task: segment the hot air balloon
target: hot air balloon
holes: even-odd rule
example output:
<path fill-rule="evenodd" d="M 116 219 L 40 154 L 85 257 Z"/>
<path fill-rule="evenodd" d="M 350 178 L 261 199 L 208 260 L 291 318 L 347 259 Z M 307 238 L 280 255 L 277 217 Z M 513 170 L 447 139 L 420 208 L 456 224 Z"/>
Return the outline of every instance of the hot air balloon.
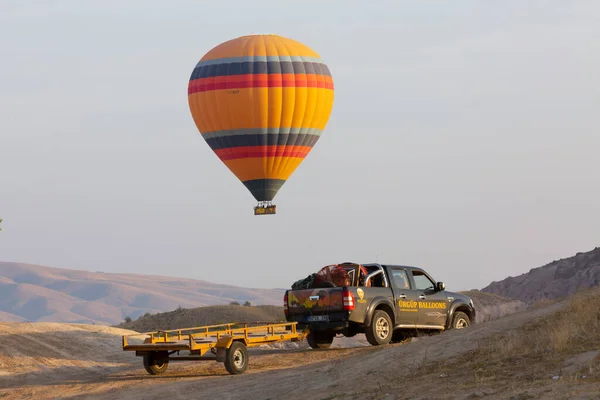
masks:
<path fill-rule="evenodd" d="M 306 157 L 317 142 L 329 119 L 334 101 L 334 88 L 331 74 L 327 66 L 316 52 L 300 42 L 277 35 L 248 35 L 227 41 L 216 46 L 203 56 L 193 69 L 188 86 L 188 101 L 193 120 L 206 142 L 218 157 L 245 186 L 259 203 L 254 209 L 255 215 L 275 214 L 275 206 L 272 202 L 279 190 Z"/>

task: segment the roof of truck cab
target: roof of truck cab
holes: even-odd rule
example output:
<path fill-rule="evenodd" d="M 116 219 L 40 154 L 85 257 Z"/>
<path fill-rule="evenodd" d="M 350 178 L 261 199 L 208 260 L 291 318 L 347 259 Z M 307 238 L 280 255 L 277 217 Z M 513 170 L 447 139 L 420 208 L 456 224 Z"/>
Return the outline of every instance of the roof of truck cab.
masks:
<path fill-rule="evenodd" d="M 385 264 L 382 266 L 398 268 L 403 268 L 415 270 L 426 272 L 425 270 L 419 267 L 414 266 L 400 265 L 389 264 Z"/>
<path fill-rule="evenodd" d="M 403 265 L 389 264 L 369 263 L 361 264 L 362 265 L 368 266 L 370 265 L 374 266 L 378 265 L 384 267 L 404 268 L 409 269 L 425 272 L 425 273 L 427 272 L 423 269 L 419 267 L 413 266 Z"/>

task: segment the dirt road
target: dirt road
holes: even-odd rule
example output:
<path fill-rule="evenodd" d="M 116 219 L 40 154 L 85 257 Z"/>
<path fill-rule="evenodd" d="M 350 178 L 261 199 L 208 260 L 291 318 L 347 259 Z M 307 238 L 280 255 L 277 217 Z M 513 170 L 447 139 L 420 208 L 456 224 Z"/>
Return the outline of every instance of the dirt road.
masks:
<path fill-rule="evenodd" d="M 412 343 L 377 347 L 369 346 L 312 351 L 305 344 L 294 350 L 273 350 L 251 349 L 250 367 L 246 374 L 235 376 L 227 374 L 222 364 L 214 362 L 196 363 L 172 363 L 166 374 L 157 377 L 148 375 L 141 366 L 141 360 L 132 354 L 120 351 L 120 336 L 123 331 L 109 328 L 55 324 L 0 324 L 0 398 L 31 398 L 164 399 L 204 398 L 209 399 L 278 399 L 290 397 L 326 399 L 464 398 L 479 396 L 471 391 L 464 392 L 449 390 L 448 384 L 436 380 L 404 385 L 398 392 L 398 384 L 419 369 L 424 362 L 447 360 L 477 346 L 477 341 L 495 334 L 512 330 L 535 318 L 547 315 L 564 306 L 565 302 L 512 315 L 461 331 L 450 331 L 436 336 L 419 338 Z M 507 398 L 498 393 L 484 393 L 489 398 Z M 40 353 L 27 349 L 31 344 L 39 347 Z M 65 338 L 74 346 L 65 348 Z"/>
<path fill-rule="evenodd" d="M 106 393 L 116 398 L 121 398 L 120 390 L 133 385 L 142 388 L 161 386 L 166 383 L 193 382 L 230 377 L 222 363 L 210 362 L 188 362 L 172 363 L 166 374 L 159 376 L 150 376 L 143 369 L 140 358 L 131 353 L 121 351 L 121 335 L 135 333 L 127 330 L 90 325 L 47 323 L 0 323 L 0 399 L 33 398 L 38 399 L 79 396 L 92 396 L 96 394 Z M 307 365 L 350 355 L 360 351 L 373 350 L 359 340 L 340 338 L 329 351 L 312 351 L 306 343 L 279 343 L 268 347 L 248 349 L 251 355 L 249 374 L 284 369 L 299 365 Z"/>

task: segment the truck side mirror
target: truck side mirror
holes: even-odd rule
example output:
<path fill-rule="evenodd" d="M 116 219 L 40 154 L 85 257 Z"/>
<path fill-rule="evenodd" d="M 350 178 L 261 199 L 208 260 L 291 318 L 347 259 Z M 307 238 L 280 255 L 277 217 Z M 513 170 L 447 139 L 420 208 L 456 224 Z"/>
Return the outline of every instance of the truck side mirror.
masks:
<path fill-rule="evenodd" d="M 443 291 L 445 288 L 445 284 L 442 282 L 438 282 L 437 281 L 436 286 L 437 291 Z"/>

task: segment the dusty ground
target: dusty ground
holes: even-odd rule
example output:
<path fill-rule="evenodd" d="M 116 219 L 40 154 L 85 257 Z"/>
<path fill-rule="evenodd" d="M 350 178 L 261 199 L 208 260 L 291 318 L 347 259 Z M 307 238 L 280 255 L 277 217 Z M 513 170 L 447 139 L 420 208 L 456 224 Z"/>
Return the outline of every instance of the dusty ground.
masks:
<path fill-rule="evenodd" d="M 144 371 L 139 358 L 120 350 L 120 335 L 127 331 L 97 326 L 36 323 L 0 323 L 0 399 L 34 398 L 39 399 L 69 398 L 128 399 L 184 399 L 195 398 L 218 399 L 280 399 L 289 397 L 319 399 L 462 399 L 485 397 L 495 399 L 600 399 L 600 379 L 593 373 L 581 379 L 565 374 L 561 370 L 545 371 L 528 380 L 512 380 L 515 370 L 525 373 L 531 367 L 516 360 L 514 370 L 510 368 L 503 382 L 487 380 L 485 364 L 472 371 L 465 365 L 464 371 L 448 363 L 477 348 L 480 341 L 518 329 L 525 323 L 550 314 L 566 306 L 568 302 L 564 301 L 516 314 L 460 331 L 450 331 L 436 336 L 419 338 L 411 343 L 380 347 L 362 346 L 361 337 L 334 341 L 335 345 L 353 346 L 319 351 L 308 349 L 305 344 L 277 349 L 251 349 L 250 367 L 246 374 L 235 376 L 228 375 L 222 364 L 214 362 L 196 363 L 172 363 L 164 376 L 150 376 Z M 598 354 L 588 353 L 579 359 L 571 357 L 570 364 L 587 363 Z M 465 373 L 475 376 L 466 378 Z M 553 381 L 552 376 L 561 377 Z"/>

